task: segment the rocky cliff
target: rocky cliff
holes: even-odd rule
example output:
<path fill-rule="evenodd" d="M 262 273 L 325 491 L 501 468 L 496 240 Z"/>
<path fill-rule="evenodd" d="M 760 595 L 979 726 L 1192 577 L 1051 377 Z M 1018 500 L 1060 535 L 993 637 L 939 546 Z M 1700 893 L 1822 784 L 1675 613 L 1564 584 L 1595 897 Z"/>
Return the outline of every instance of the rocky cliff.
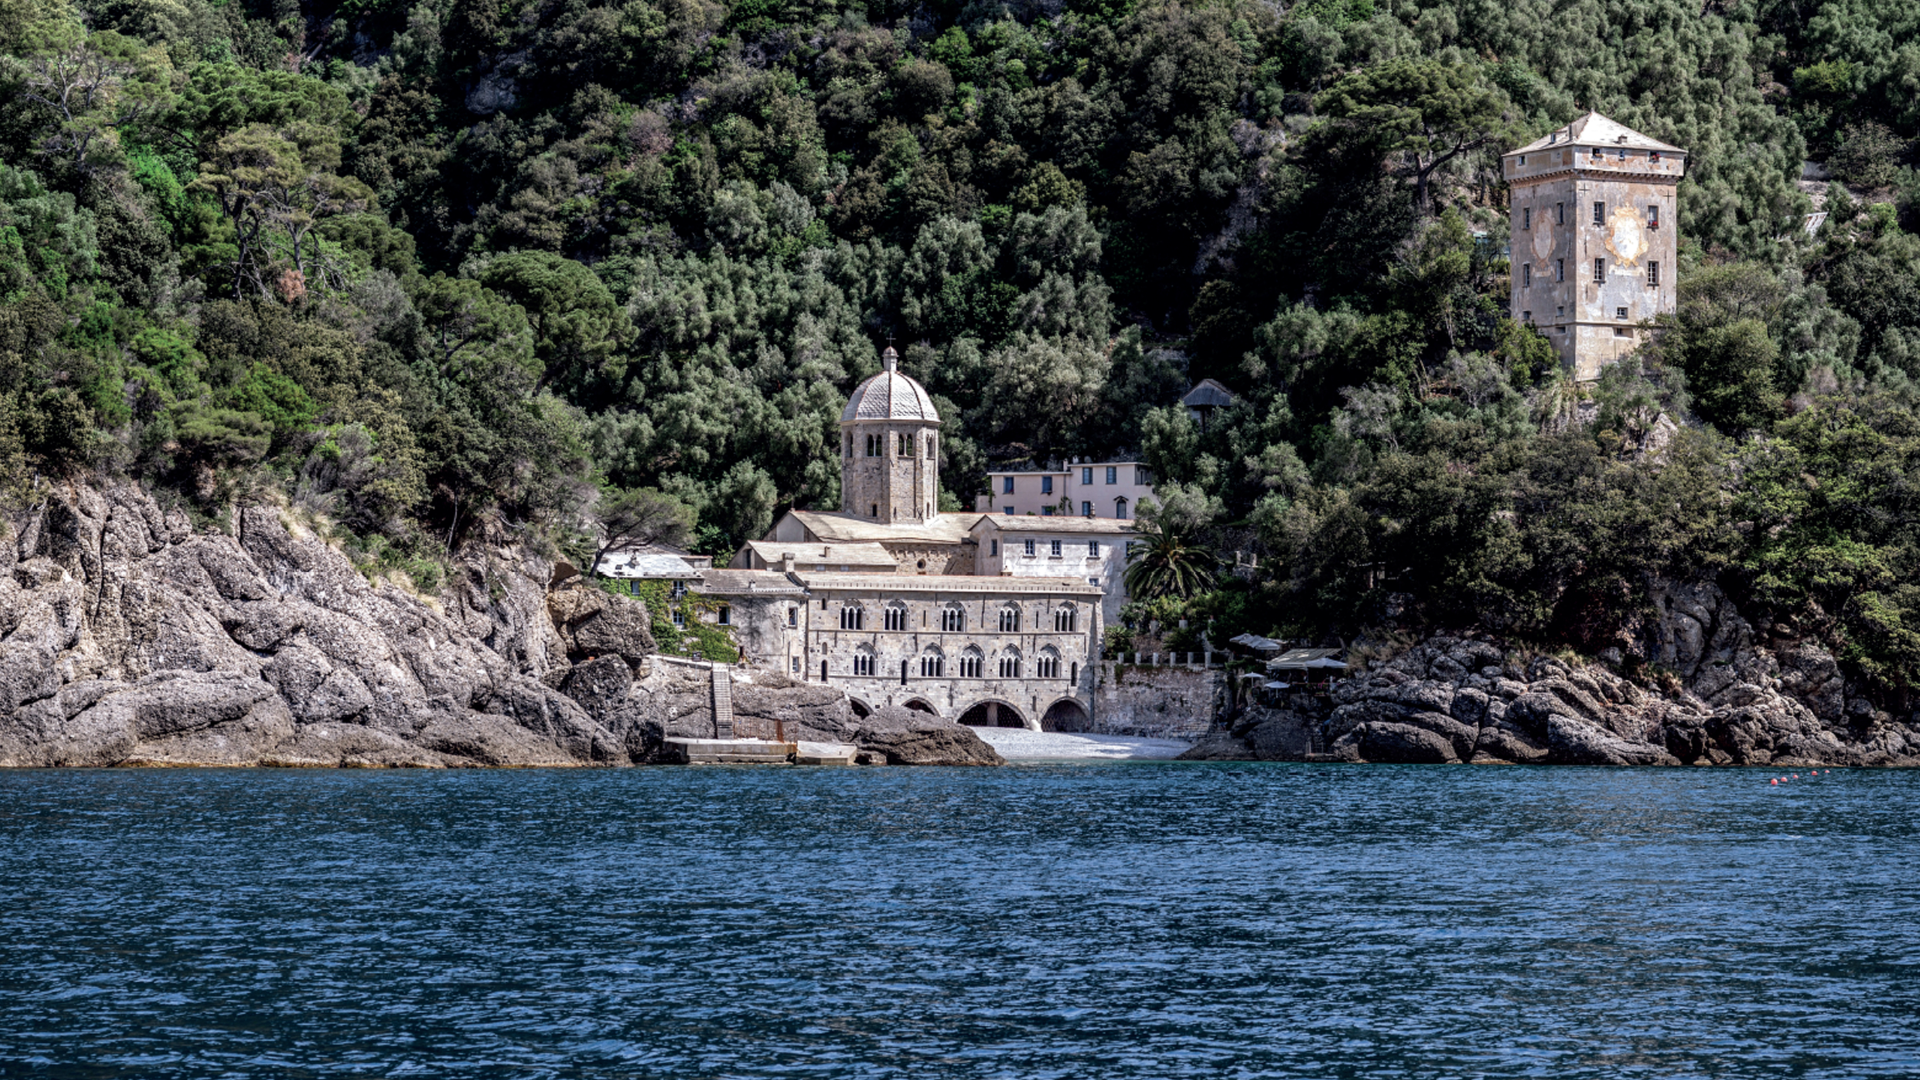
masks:
<path fill-rule="evenodd" d="M 1305 760 L 1310 757 L 1359 762 L 1637 765 L 1920 766 L 1920 727 L 1889 715 L 1850 690 L 1836 659 L 1816 645 L 1782 634 L 1761 633 L 1711 584 L 1659 587 L 1654 597 L 1656 614 L 1632 629 L 1612 663 L 1523 656 L 1487 639 L 1435 636 L 1340 683 L 1325 698 L 1297 694 L 1280 704 L 1243 709 L 1230 731 L 1208 739 L 1189 753 L 1191 758 Z M 1627 678 L 1614 668 L 1629 661 L 1640 678 Z"/>
<path fill-rule="evenodd" d="M 710 689 L 700 678 L 654 662 L 648 616 L 638 605 L 583 587 L 549 591 L 550 564 L 508 546 L 479 546 L 467 552 L 442 596 L 426 599 L 389 583 L 371 584 L 345 557 L 268 505 L 239 509 L 223 531 L 202 530 L 131 485 L 67 486 L 9 522 L 0 538 L 0 766 L 213 765 L 345 766 L 622 765 L 657 760 L 661 738 L 711 730 Z M 749 687 L 735 708 L 748 717 L 793 720 L 802 737 L 870 745 L 888 760 L 934 763 L 998 762 L 997 756 L 966 729 L 921 717 L 919 736 L 866 729 L 837 690 L 781 681 Z"/>

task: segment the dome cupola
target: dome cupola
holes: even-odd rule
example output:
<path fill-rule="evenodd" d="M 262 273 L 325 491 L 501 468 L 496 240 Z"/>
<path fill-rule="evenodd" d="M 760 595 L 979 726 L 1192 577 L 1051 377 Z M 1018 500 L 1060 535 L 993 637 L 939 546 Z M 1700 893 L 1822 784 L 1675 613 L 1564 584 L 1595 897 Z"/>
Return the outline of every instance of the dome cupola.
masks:
<path fill-rule="evenodd" d="M 882 371 L 855 387 L 842 414 L 842 512 L 886 524 L 919 524 L 932 521 L 938 515 L 938 427 L 942 423 L 929 394 L 921 384 L 898 371 L 898 354 L 890 345 L 882 355 Z"/>

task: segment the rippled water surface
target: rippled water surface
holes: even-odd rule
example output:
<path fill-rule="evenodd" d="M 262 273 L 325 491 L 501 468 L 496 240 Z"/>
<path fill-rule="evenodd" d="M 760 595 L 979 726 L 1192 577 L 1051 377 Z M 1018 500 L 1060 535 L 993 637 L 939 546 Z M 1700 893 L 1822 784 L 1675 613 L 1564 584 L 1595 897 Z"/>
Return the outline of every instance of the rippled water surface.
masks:
<path fill-rule="evenodd" d="M 1920 775 L 1842 772 L 1773 789 L 1754 771 L 1105 764 L 973 770 L 662 769 L 448 773 L 215 771 L 0 772 L 0 1076 L 761 1077 L 1844 1077 L 1920 1075 Z"/>

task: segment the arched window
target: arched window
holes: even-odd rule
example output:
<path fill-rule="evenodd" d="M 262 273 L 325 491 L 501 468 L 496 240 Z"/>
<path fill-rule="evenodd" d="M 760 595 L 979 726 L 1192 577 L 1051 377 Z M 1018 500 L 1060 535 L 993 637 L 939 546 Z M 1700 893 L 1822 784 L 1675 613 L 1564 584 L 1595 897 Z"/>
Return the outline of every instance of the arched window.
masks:
<path fill-rule="evenodd" d="M 944 654 L 935 646 L 929 649 L 920 656 L 920 675 L 924 678 L 944 677 Z"/>
<path fill-rule="evenodd" d="M 853 445 L 852 432 L 845 433 L 845 445 L 844 456 L 850 460 L 853 456 Z"/>
<path fill-rule="evenodd" d="M 1075 632 L 1077 623 L 1077 609 L 1071 606 L 1064 606 L 1054 611 L 1054 631 L 1059 632 Z"/>
<path fill-rule="evenodd" d="M 864 608 L 856 604 L 847 604 L 840 609 L 840 629 L 845 630 L 864 630 Z"/>
<path fill-rule="evenodd" d="M 1041 650 L 1036 663 L 1036 677 L 1043 679 L 1054 679 L 1060 676 L 1060 658 L 1058 652 L 1050 645 Z"/>
<path fill-rule="evenodd" d="M 1117 497 L 1115 500 L 1115 518 L 1121 520 L 1126 520 L 1128 517 L 1128 500 L 1124 497 Z"/>
<path fill-rule="evenodd" d="M 864 644 L 856 648 L 853 660 L 855 676 L 872 677 L 875 673 L 875 658 L 872 648 Z"/>
<path fill-rule="evenodd" d="M 1009 647 L 1001 652 L 998 661 L 998 671 L 999 677 L 1009 679 L 1021 677 L 1021 654 L 1017 648 Z"/>
<path fill-rule="evenodd" d="M 828 669 L 828 662 L 823 659 L 821 663 L 821 680 L 823 683 L 827 681 L 829 676 Z"/>
<path fill-rule="evenodd" d="M 977 679 L 982 677 L 983 667 L 983 655 L 977 647 L 969 645 L 962 653 L 960 661 L 959 677 Z"/>
<path fill-rule="evenodd" d="M 964 610 L 957 605 L 950 605 L 942 610 L 941 628 L 943 632 L 963 632 L 965 628 L 965 617 Z"/>
<path fill-rule="evenodd" d="M 1020 631 L 1020 613 L 1017 606 L 1010 604 L 999 611 L 999 630 L 1003 633 L 1013 633 Z"/>
<path fill-rule="evenodd" d="M 896 601 L 889 604 L 884 611 L 884 628 L 889 631 L 904 631 L 908 629 L 908 613 L 904 604 Z"/>

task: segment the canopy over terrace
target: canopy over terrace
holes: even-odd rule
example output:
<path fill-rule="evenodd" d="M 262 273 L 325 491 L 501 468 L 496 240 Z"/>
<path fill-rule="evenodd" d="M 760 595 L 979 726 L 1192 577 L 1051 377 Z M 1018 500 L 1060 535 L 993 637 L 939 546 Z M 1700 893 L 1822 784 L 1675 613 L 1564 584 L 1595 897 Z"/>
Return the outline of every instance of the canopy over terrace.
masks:
<path fill-rule="evenodd" d="M 1269 672 L 1284 672 L 1322 670 L 1345 670 L 1348 666 L 1345 662 L 1335 658 L 1340 649 L 1291 649 L 1267 662 Z"/>

